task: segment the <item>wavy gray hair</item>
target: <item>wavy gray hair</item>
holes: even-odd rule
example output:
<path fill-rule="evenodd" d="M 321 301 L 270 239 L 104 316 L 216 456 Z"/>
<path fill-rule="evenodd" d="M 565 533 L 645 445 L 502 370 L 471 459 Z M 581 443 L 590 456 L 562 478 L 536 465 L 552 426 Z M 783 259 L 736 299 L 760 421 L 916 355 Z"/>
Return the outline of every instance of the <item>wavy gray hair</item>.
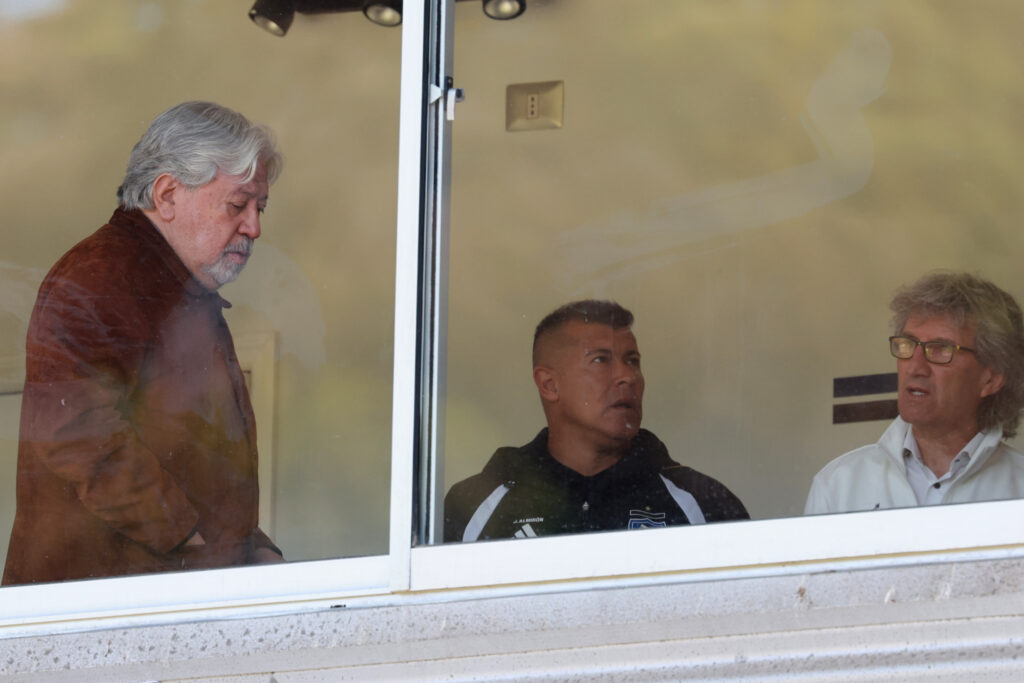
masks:
<path fill-rule="evenodd" d="M 157 116 L 131 152 L 124 180 L 117 193 L 119 204 L 126 209 L 154 209 L 152 185 L 161 174 L 169 173 L 191 189 L 198 188 L 213 180 L 219 171 L 232 176 L 242 176 L 245 183 L 252 179 L 260 163 L 264 164 L 269 184 L 274 182 L 281 170 L 282 158 L 277 150 L 273 134 L 268 127 L 252 123 L 238 112 L 211 102 L 191 101 L 174 106 Z"/>
<path fill-rule="evenodd" d="M 1024 403 L 1024 324 L 1020 307 L 1012 296 L 991 282 L 967 273 L 940 271 L 925 275 L 915 283 L 897 291 L 891 303 L 894 334 L 901 334 L 910 316 L 916 314 L 927 316 L 946 315 L 957 325 L 969 324 L 976 328 L 975 348 L 979 362 L 1005 376 L 1004 387 L 995 394 L 984 398 L 979 406 L 977 418 L 981 430 L 1001 425 L 1006 438 L 1012 438 L 1016 433 Z"/>

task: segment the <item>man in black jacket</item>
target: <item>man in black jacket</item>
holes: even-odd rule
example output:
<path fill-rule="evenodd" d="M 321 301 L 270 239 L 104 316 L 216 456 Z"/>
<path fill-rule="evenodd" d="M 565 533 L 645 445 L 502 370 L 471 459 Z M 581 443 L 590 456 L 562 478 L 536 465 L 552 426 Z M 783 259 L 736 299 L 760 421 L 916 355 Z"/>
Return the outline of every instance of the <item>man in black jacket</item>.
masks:
<path fill-rule="evenodd" d="M 671 459 L 665 446 L 653 434 L 640 428 L 644 382 L 636 340 L 631 330 L 634 315 L 614 302 L 587 300 L 566 304 L 544 318 L 535 331 L 533 349 L 533 377 L 539 391 L 548 426 L 531 443 L 519 448 L 499 448 L 481 473 L 453 485 L 445 500 L 445 542 L 484 539 L 517 538 L 601 530 L 632 529 L 749 518 L 743 504 L 723 484 Z"/>

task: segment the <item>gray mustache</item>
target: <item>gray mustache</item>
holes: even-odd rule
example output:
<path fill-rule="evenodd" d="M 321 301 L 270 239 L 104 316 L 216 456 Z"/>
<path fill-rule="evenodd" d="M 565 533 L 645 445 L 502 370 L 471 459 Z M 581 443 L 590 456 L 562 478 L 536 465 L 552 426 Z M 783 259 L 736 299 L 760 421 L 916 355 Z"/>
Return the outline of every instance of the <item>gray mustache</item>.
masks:
<path fill-rule="evenodd" d="M 253 250 L 254 240 L 246 236 L 243 236 L 241 241 L 226 248 L 224 253 L 237 253 L 249 256 Z"/>

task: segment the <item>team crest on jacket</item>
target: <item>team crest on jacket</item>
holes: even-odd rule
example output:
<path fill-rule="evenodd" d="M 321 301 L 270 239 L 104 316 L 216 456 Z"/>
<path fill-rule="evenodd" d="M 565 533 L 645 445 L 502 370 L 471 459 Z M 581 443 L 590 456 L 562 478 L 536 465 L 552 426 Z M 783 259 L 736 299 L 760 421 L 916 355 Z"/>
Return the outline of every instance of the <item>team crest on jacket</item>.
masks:
<path fill-rule="evenodd" d="M 660 513 L 648 512 L 643 510 L 631 509 L 629 514 L 628 529 L 654 528 L 665 527 L 667 526 L 665 513 Z"/>

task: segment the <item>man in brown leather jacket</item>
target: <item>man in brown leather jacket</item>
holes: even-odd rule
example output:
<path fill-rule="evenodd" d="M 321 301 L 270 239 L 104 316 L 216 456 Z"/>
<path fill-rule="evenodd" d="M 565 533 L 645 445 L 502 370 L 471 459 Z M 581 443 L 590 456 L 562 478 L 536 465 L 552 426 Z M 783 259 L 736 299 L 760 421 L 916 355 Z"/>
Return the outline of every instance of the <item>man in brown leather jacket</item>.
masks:
<path fill-rule="evenodd" d="M 281 561 L 281 552 L 259 528 L 255 418 L 222 310 L 229 305 L 216 290 L 239 275 L 260 233 L 260 216 L 282 163 L 270 131 L 217 104 L 187 101 L 159 115 L 132 151 L 116 210 L 106 225 L 71 249 L 53 267 L 41 285 L 29 326 L 17 477 L 17 509 L 2 583 L 13 584 Z"/>

